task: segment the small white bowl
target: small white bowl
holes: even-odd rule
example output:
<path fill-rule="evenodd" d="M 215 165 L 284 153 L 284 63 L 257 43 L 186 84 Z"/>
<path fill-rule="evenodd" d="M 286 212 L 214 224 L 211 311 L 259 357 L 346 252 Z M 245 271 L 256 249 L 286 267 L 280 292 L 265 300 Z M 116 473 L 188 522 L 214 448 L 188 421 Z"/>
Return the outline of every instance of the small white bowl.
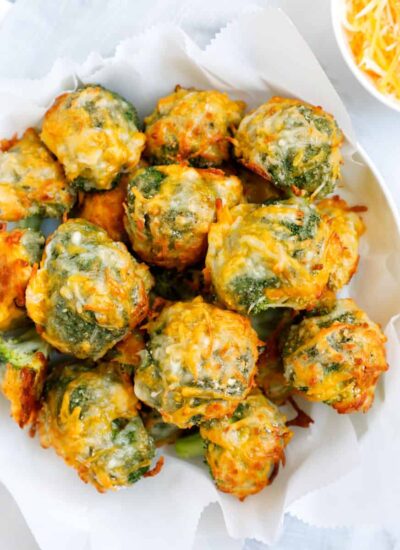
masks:
<path fill-rule="evenodd" d="M 331 0 L 331 14 L 334 32 L 336 40 L 343 57 L 351 71 L 357 79 L 368 92 L 385 105 L 399 112 L 400 112 L 400 102 L 380 92 L 375 86 L 372 80 L 357 65 L 354 59 L 343 24 L 344 17 L 346 9 L 346 0 Z"/>

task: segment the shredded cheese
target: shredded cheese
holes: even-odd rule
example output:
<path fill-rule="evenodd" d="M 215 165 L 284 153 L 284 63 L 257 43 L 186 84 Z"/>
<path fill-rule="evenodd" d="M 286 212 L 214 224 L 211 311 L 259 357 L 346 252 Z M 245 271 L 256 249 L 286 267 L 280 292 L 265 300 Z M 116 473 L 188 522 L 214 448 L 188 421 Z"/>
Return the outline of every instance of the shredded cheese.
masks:
<path fill-rule="evenodd" d="M 343 24 L 347 33 L 350 47 L 359 68 L 371 78 L 378 91 L 400 101 L 400 0 L 347 0 L 346 7 L 346 15 Z"/>

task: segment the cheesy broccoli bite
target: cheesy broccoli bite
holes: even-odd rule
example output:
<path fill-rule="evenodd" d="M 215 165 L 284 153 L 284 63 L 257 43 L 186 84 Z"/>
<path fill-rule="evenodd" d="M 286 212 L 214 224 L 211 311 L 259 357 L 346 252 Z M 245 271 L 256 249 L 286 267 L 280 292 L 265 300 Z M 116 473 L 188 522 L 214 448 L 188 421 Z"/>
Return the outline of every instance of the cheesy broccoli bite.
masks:
<path fill-rule="evenodd" d="M 242 500 L 248 496 L 257 493 L 272 482 L 278 471 L 280 463 L 285 461 L 284 449 L 292 437 L 292 432 L 285 426 L 286 418 L 273 403 L 263 396 L 261 392 L 253 391 L 243 402 L 239 404 L 231 417 L 206 422 L 200 426 L 200 434 L 205 443 L 205 457 L 216 485 L 219 490 L 233 495 Z"/>
<path fill-rule="evenodd" d="M 11 416 L 22 429 L 26 425 L 34 422 L 38 411 L 45 377 L 50 347 L 39 337 L 33 327 L 16 336 L 12 337 L 0 334 L 0 389 L 11 404 Z"/>
<path fill-rule="evenodd" d="M 288 307 L 298 310 L 315 306 L 321 296 L 325 291 L 334 258 L 329 253 L 329 240 L 331 232 L 329 225 L 320 215 L 314 206 L 299 198 L 293 198 L 288 200 L 264 205 L 241 204 L 230 211 L 225 210 L 220 214 L 218 222 L 212 225 L 208 240 L 209 245 L 206 260 L 207 269 L 216 293 L 221 302 L 231 309 L 246 314 L 256 314 L 271 307 Z"/>
<path fill-rule="evenodd" d="M 243 116 L 245 106 L 244 102 L 231 100 L 227 94 L 217 91 L 201 91 L 193 89 L 185 89 L 178 86 L 172 94 L 159 100 L 155 111 L 145 119 L 146 153 L 152 164 L 170 164 L 186 162 L 195 167 L 204 167 L 219 166 L 229 158 L 231 136 Z"/>
<path fill-rule="evenodd" d="M 0 226 L 0 331 L 7 331 L 15 328 L 26 320 L 25 297 L 26 288 L 33 269 L 34 264 L 40 261 L 44 244 L 44 238 L 41 233 L 28 229 L 15 229 L 9 232 L 5 231 Z"/>
<path fill-rule="evenodd" d="M 103 363 L 96 366 L 76 363 L 54 367 L 46 381 L 43 404 L 38 417 L 38 429 L 41 443 L 44 448 L 53 447 L 59 456 L 63 458 L 67 464 L 75 468 L 83 481 L 91 483 L 101 492 L 128 486 L 139 480 L 149 469 L 156 450 L 153 441 L 146 431 L 138 412 L 138 403 L 129 378 L 114 365 Z"/>
<path fill-rule="evenodd" d="M 61 166 L 40 140 L 36 130 L 29 128 L 20 139 L 12 140 L 0 152 L 0 219 L 7 222 L 18 221 L 36 215 L 49 218 L 60 217 L 71 209 L 75 200 L 75 192 L 67 183 Z"/>
<path fill-rule="evenodd" d="M 329 277 L 328 286 L 333 291 L 337 291 L 349 282 L 357 269 L 359 258 L 358 249 L 359 239 L 365 229 L 364 223 L 357 212 L 358 208 L 353 209 L 342 199 L 337 196 L 322 200 L 317 205 L 318 212 L 323 215 L 330 225 L 332 230 L 332 235 L 330 243 L 330 252 L 332 256 L 332 270 Z"/>
<path fill-rule="evenodd" d="M 121 179 L 115 188 L 108 191 L 103 191 L 87 193 L 82 194 L 76 214 L 77 216 L 103 228 L 114 241 L 128 242 L 129 240 L 124 227 L 124 204 L 126 200 L 126 187 L 127 183 L 125 177 Z"/>
<path fill-rule="evenodd" d="M 147 267 L 137 263 L 122 243 L 112 241 L 104 230 L 84 220 L 72 219 L 58 227 L 47 243 L 42 261 L 38 270 L 30 279 L 26 295 L 26 302 L 28 313 L 45 339 L 61 352 L 70 353 L 79 358 L 99 359 L 144 318 L 148 308 L 148 295 L 152 279 Z"/>
<path fill-rule="evenodd" d="M 343 135 L 332 115 L 328 114 L 321 108 L 293 99 L 274 97 L 243 118 L 235 135 L 235 155 L 245 166 L 269 180 L 288 194 L 322 196 L 332 192 L 340 175 L 340 166 L 342 159 L 340 150 L 343 140 Z"/>
<path fill-rule="evenodd" d="M 239 203 L 242 198 L 242 187 L 239 179 L 234 176 L 226 177 L 221 170 L 200 170 L 180 165 L 150 167 L 139 170 L 129 182 L 125 225 L 130 237 L 134 251 L 146 262 L 169 269 L 176 268 L 180 270 L 199 261 L 204 257 L 207 245 L 207 237 L 210 227 L 216 216 L 216 202 L 218 198 L 229 208 Z"/>
<path fill-rule="evenodd" d="M 357 411 L 365 412 L 371 407 L 378 378 L 388 367 L 386 361 L 384 344 L 386 339 L 379 327 L 350 299 L 338 299 L 332 308 L 313 312 L 298 324 L 292 326 L 284 346 L 283 354 L 286 379 L 306 398 L 311 401 L 319 401 L 329 404 L 340 413 L 349 413 Z"/>
<path fill-rule="evenodd" d="M 149 406 L 158 410 L 161 414 L 165 422 L 175 424 L 182 428 L 187 428 L 209 419 L 218 418 L 233 412 L 237 405 L 249 393 L 255 375 L 259 341 L 247 318 L 206 303 L 199 297 L 190 302 L 178 302 L 164 308 L 158 318 L 148 323 L 147 328 L 149 336 L 142 362 L 135 374 L 135 391 L 138 398 Z"/>
<path fill-rule="evenodd" d="M 118 94 L 97 85 L 88 85 L 74 92 L 65 93 L 58 97 L 45 115 L 42 128 L 41 138 L 63 165 L 68 179 L 75 187 L 85 190 L 107 190 L 112 188 L 121 173 L 132 169 L 138 164 L 145 142 L 145 135 L 139 131 L 140 125 L 135 108 Z"/>

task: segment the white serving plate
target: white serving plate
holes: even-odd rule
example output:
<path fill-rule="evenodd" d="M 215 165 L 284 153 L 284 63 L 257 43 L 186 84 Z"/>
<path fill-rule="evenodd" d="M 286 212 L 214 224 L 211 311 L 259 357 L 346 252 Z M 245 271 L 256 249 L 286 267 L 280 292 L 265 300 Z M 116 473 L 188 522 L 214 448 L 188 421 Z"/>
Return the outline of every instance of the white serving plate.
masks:
<path fill-rule="evenodd" d="M 145 480 L 129 490 L 114 494 L 98 495 L 92 488 L 82 484 L 75 473 L 50 451 L 43 451 L 36 440 L 29 439 L 7 417 L 7 403 L 0 401 L 0 479 L 14 496 L 42 550 L 86 550 L 90 544 L 97 550 L 126 550 L 135 542 L 143 549 L 166 548 L 189 550 L 201 511 L 211 502 L 219 502 L 229 534 L 236 538 L 254 538 L 271 543 L 278 535 L 284 513 L 296 506 L 296 514 L 310 512 L 301 503 L 312 490 L 317 496 L 322 488 L 355 471 L 365 453 L 371 483 L 386 471 L 372 467 L 379 457 L 363 452 L 363 441 L 377 440 L 373 447 L 388 456 L 392 448 L 391 427 L 400 420 L 395 389 L 400 385 L 400 377 L 394 368 L 382 379 L 376 405 L 371 412 L 360 420 L 338 415 L 328 407 L 318 404 L 305 404 L 305 408 L 318 421 L 307 431 L 296 429 L 296 436 L 288 448 L 287 464 L 271 487 L 241 504 L 229 496 L 217 492 L 201 464 L 184 462 L 167 453 L 166 466 L 159 476 Z M 273 94 L 298 96 L 312 103 L 321 105 L 334 114 L 347 136 L 343 174 L 344 184 L 338 192 L 351 203 L 367 205 L 366 221 L 367 231 L 362 241 L 360 268 L 347 292 L 377 321 L 385 325 L 400 311 L 400 221 L 392 200 L 381 177 L 364 151 L 357 145 L 349 118 L 341 101 L 311 52 L 290 21 L 279 10 L 267 9 L 243 16 L 226 27 L 205 50 L 201 50 L 178 28 L 167 25 L 160 25 L 120 44 L 114 56 L 106 60 L 95 54 L 82 66 L 63 60 L 58 61 L 49 75 L 34 81 L 0 81 L 0 137 L 6 137 L 31 125 L 39 124 L 44 112 L 56 95 L 75 86 L 78 78 L 83 82 L 97 82 L 119 92 L 136 105 L 142 117 L 153 108 L 156 99 L 170 92 L 176 83 L 203 88 L 214 87 L 243 98 L 254 108 Z M 346 513 L 346 524 L 358 522 L 358 511 L 388 514 L 393 507 L 388 499 L 381 499 L 378 512 L 370 490 L 367 496 L 354 484 L 352 513 Z M 341 523 L 341 506 L 329 518 Z M 387 432 L 375 427 L 382 419 L 388 428 Z M 393 479 L 387 471 L 388 487 L 393 488 Z M 392 335 L 391 347 L 397 343 Z"/>

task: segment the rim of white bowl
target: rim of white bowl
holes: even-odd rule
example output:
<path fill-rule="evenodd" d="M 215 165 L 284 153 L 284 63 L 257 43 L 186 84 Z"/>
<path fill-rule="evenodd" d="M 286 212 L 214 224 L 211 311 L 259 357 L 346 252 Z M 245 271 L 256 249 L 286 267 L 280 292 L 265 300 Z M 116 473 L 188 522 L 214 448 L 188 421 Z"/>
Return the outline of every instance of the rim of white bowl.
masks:
<path fill-rule="evenodd" d="M 331 16 L 335 38 L 341 53 L 347 65 L 356 78 L 367 91 L 382 103 L 388 107 L 400 113 L 400 102 L 384 94 L 378 90 L 372 81 L 357 65 L 355 61 L 342 23 L 345 9 L 346 0 L 331 0 Z"/>

